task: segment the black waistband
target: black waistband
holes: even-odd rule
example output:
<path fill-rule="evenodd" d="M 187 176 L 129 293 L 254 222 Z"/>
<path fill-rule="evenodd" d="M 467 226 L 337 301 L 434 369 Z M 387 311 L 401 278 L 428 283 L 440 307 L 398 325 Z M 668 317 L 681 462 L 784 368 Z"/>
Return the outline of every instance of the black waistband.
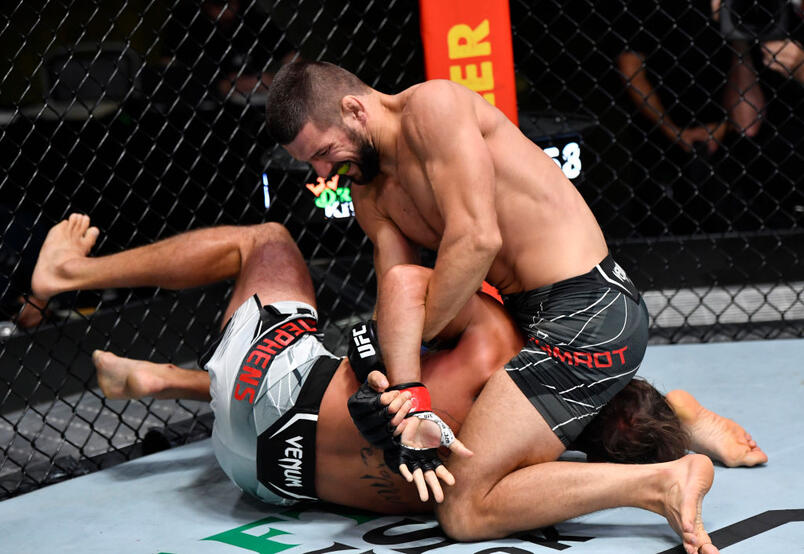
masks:
<path fill-rule="evenodd" d="M 294 500 L 317 500 L 315 485 L 316 443 L 316 431 L 318 415 L 323 395 L 342 360 L 323 355 L 316 361 L 303 385 L 294 407 L 277 420 L 274 424 L 259 435 L 257 443 L 257 479 L 269 490 L 282 497 Z"/>
<path fill-rule="evenodd" d="M 547 297 L 566 293 L 571 290 L 586 289 L 603 285 L 614 288 L 626 294 L 636 302 L 640 302 L 640 295 L 637 288 L 620 265 L 616 263 L 611 256 L 607 256 L 587 273 L 573 277 L 551 284 L 528 291 L 503 295 L 503 300 L 506 305 L 515 305 L 521 301 L 533 302 L 534 297 L 542 296 Z"/>

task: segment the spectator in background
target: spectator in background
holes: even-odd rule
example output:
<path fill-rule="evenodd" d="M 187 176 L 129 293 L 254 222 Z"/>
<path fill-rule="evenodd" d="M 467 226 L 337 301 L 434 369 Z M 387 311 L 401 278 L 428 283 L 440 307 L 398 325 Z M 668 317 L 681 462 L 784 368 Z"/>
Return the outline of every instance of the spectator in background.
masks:
<path fill-rule="evenodd" d="M 287 40 L 283 31 L 279 30 L 254 0 L 203 0 L 200 4 L 189 0 L 180 3 L 173 11 L 164 29 L 162 40 L 163 63 L 173 86 L 194 100 L 203 99 L 207 92 L 222 98 L 244 101 L 254 95 L 264 94 L 276 70 L 296 55 L 295 48 Z"/>
<path fill-rule="evenodd" d="M 653 138 L 660 137 L 686 151 L 692 151 L 696 144 L 702 144 L 710 154 L 716 151 L 726 130 L 727 114 L 721 102 L 731 61 L 731 52 L 722 38 L 718 25 L 712 18 L 709 0 L 695 0 L 680 2 L 654 0 L 626 1 L 621 16 L 617 18 L 616 35 L 621 38 L 617 63 L 629 97 L 641 116 L 640 126 Z"/>
<path fill-rule="evenodd" d="M 613 14 L 616 62 L 628 97 L 638 114 L 634 122 L 643 135 L 633 149 L 634 167 L 643 174 L 636 176 L 638 202 L 644 203 L 632 215 L 653 224 L 655 218 L 675 232 L 724 231 L 737 227 L 788 226 L 795 222 L 788 209 L 800 171 L 799 162 L 786 154 L 801 143 L 801 128 L 788 115 L 801 102 L 784 91 L 775 72 L 761 72 L 760 51 L 764 52 L 766 65 L 787 76 L 796 75 L 801 46 L 794 41 L 773 41 L 774 37 L 787 35 L 789 8 L 783 1 L 760 3 L 732 0 L 640 0 L 621 0 L 618 13 Z M 663 189 L 658 195 L 648 188 L 653 185 Z M 729 143 L 729 149 L 720 150 L 724 140 Z"/>
<path fill-rule="evenodd" d="M 636 111 L 632 127 L 638 134 L 631 148 L 636 194 L 634 207 L 629 215 L 638 230 L 645 234 L 659 234 L 670 230 L 680 233 L 695 232 L 700 224 L 713 212 L 712 205 L 723 194 L 726 184 L 719 181 L 710 159 L 718 150 L 729 127 L 729 114 L 723 102 L 734 54 L 722 36 L 718 23 L 712 17 L 712 7 L 709 0 L 686 0 L 679 2 L 667 0 L 622 0 L 610 17 L 613 24 L 611 48 L 626 92 L 626 111 Z"/>
<path fill-rule="evenodd" d="M 804 85 L 804 49 L 800 43 L 789 39 L 785 40 L 770 41 L 763 44 L 762 48 L 763 60 L 766 66 L 778 72 L 787 77 L 792 77 Z"/>

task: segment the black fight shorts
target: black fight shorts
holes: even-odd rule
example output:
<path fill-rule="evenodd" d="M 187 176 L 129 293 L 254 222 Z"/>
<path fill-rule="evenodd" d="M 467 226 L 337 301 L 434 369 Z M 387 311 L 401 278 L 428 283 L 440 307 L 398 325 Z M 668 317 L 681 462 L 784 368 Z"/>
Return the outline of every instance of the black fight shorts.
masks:
<path fill-rule="evenodd" d="M 506 366 L 507 373 L 541 414 L 565 446 L 569 446 L 604 405 L 632 379 L 641 364 L 648 342 L 648 315 L 646 307 L 633 284 L 619 265 L 608 256 L 589 273 L 530 291 L 504 296 L 504 303 L 527 339 L 525 346 Z"/>

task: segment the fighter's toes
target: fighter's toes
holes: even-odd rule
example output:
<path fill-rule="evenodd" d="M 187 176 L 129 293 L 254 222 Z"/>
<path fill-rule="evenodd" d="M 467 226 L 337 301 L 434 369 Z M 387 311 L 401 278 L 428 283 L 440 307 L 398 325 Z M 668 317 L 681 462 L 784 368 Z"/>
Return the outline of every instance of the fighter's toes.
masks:
<path fill-rule="evenodd" d="M 80 240 L 87 254 L 97 240 L 100 230 L 96 227 L 89 227 L 82 236 Z"/>
<path fill-rule="evenodd" d="M 82 218 L 82 214 L 76 213 L 71 213 L 68 218 L 68 223 L 70 232 L 76 234 L 82 234 L 84 229 L 81 229 L 83 219 Z"/>
<path fill-rule="evenodd" d="M 744 456 L 741 461 L 742 463 L 738 465 L 741 465 L 751 467 L 757 465 L 763 464 L 768 462 L 768 458 L 767 454 L 758 447 L 754 447 L 748 452 Z"/>

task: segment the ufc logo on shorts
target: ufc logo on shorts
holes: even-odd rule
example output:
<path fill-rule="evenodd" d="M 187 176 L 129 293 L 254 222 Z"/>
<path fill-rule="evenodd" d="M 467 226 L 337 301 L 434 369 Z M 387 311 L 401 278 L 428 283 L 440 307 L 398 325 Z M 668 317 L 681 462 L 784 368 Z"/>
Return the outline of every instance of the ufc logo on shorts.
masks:
<path fill-rule="evenodd" d="M 613 271 L 614 275 L 622 282 L 629 282 L 629 279 L 626 273 L 623 269 L 619 264 L 615 262 L 614 264 Z"/>
<path fill-rule="evenodd" d="M 353 340 L 356 347 L 361 358 L 365 358 L 377 354 L 370 340 L 366 335 L 367 331 L 365 323 L 361 328 L 353 330 Z"/>

